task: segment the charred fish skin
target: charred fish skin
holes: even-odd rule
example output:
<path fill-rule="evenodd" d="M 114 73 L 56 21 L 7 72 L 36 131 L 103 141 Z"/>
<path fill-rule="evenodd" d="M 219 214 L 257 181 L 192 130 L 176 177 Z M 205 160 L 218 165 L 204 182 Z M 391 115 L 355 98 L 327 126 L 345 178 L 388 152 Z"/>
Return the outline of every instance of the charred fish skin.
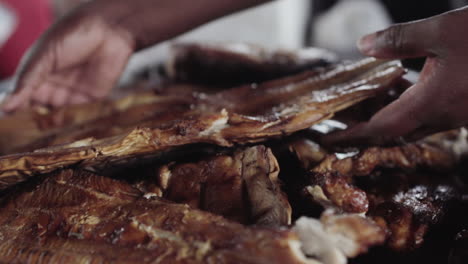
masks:
<path fill-rule="evenodd" d="M 157 157 L 163 153 L 187 144 L 204 143 L 227 146 L 260 142 L 273 138 L 281 137 L 309 127 L 343 109 L 375 95 L 379 92 L 386 89 L 406 71 L 397 63 L 368 59 L 363 61 L 338 67 L 314 77 L 307 81 L 287 86 L 278 86 L 264 91 L 275 95 L 271 98 L 284 97 L 284 90 L 296 94 L 300 91 L 303 95 L 283 106 L 267 108 L 264 115 L 251 116 L 241 115 L 224 110 L 212 113 L 201 107 L 163 124 L 159 123 L 155 126 L 148 124 L 117 136 L 96 140 L 91 138 L 60 146 L 28 153 L 0 157 L 0 187 L 5 188 L 35 175 L 77 165 L 96 170 L 135 159 Z M 231 102 L 236 102 L 245 97 L 243 93 L 242 96 L 230 98 Z M 220 109 L 215 104 L 210 109 Z"/>
<path fill-rule="evenodd" d="M 238 150 L 230 153 L 208 157 L 196 162 L 173 162 L 159 167 L 149 166 L 148 171 L 156 171 L 156 176 L 152 173 L 142 181 L 142 185 L 149 186 L 149 181 L 154 183 L 157 190 L 154 194 L 172 202 L 187 204 L 194 208 L 199 209 L 223 216 L 229 219 L 243 224 L 250 225 L 273 227 L 288 226 L 291 222 L 291 207 L 286 196 L 281 189 L 281 184 L 278 178 L 279 168 L 277 161 L 270 149 L 260 145 Z"/>
<path fill-rule="evenodd" d="M 454 133 L 456 138 L 464 139 L 464 145 L 455 146 L 449 142 L 455 136 L 447 134 L 413 144 L 387 148 L 361 146 L 351 153 L 336 153 L 316 143 L 318 136 L 366 121 L 375 113 L 397 98 L 409 85 L 401 76 L 406 72 L 399 62 L 370 59 L 302 70 L 302 57 L 283 53 L 269 53 L 259 49 L 242 54 L 243 45 L 220 50 L 217 46 L 181 45 L 182 55 L 172 62 L 172 76 L 193 81 L 193 64 L 200 63 L 194 74 L 207 84 L 203 71 L 221 72 L 221 83 L 215 87 L 174 83 L 146 94 L 134 94 L 123 99 L 55 110 L 41 109 L 19 116 L 29 130 L 1 139 L 0 143 L 16 138 L 20 140 L 0 149 L 16 154 L 0 158 L 0 262 L 39 263 L 308 263 L 334 264 L 357 263 L 443 263 L 451 247 L 450 262 L 462 262 L 465 236 L 463 230 L 453 241 L 453 235 L 464 227 L 468 217 L 464 216 L 463 193 L 466 189 L 455 167 L 467 145 L 466 134 Z M 11 124 L 10 120 L 0 123 L 0 137 Z M 247 78 L 225 79 L 224 73 Z M 271 149 L 260 143 L 286 155 L 274 157 Z M 231 80 L 243 85 L 232 88 Z M 290 71 L 302 71 L 292 76 Z M 273 79 L 284 74 L 289 77 Z"/>
<path fill-rule="evenodd" d="M 364 149 L 351 155 L 326 154 L 324 159 L 322 150 L 315 148 L 315 154 L 302 155 L 296 156 L 307 160 L 300 162 L 305 165 L 315 163 L 318 156 L 322 160 L 319 164 L 311 168 L 307 175 L 310 184 L 304 187 L 304 193 L 312 202 L 339 213 L 360 213 L 373 220 L 387 232 L 386 246 L 394 251 L 409 252 L 421 247 L 428 233 L 445 222 L 445 215 L 449 209 L 453 211 L 454 204 L 459 200 L 460 187 L 453 175 L 457 157 L 450 151 L 451 147 L 442 147 L 442 145 L 423 141 L 396 147 L 375 147 Z"/>
<path fill-rule="evenodd" d="M 224 44 L 224 45 L 193 43 L 179 43 L 172 46 L 171 51 L 171 56 L 165 66 L 166 73 L 170 79 L 179 82 L 199 83 L 218 87 L 221 86 L 230 86 L 264 81 L 298 73 L 302 71 L 316 68 L 320 68 L 328 66 L 336 61 L 336 57 L 329 52 L 315 48 L 311 48 L 298 51 L 289 51 L 283 50 L 271 51 L 255 45 L 250 44 L 238 43 Z"/>
<path fill-rule="evenodd" d="M 176 204 L 154 197 L 146 198 L 144 193 L 124 182 L 82 171 L 63 170 L 40 181 L 22 186 L 21 191 L 11 190 L 12 195 L 3 198 L 0 220 L 1 224 L 0 257 L 2 262 L 55 263 L 80 263 L 81 261 L 127 263 L 137 261 L 141 263 L 305 263 L 291 245 L 298 242 L 295 234 L 286 230 L 251 228 L 235 223 L 218 216 L 192 209 L 188 205 Z"/>
<path fill-rule="evenodd" d="M 397 63 L 369 59 L 357 63 L 342 65 L 320 72 L 310 72 L 266 83 L 255 88 L 244 86 L 204 97 L 195 98 L 189 109 L 178 114 L 159 117 L 136 126 L 123 120 L 116 130 L 125 132 L 101 138 L 80 138 L 97 127 L 91 126 L 72 136 L 80 140 L 27 153 L 0 157 L 0 186 L 7 188 L 24 181 L 29 181 L 4 196 L 0 217 L 0 233 L 9 239 L 0 240 L 0 246 L 5 252 L 5 261 L 12 262 L 32 259 L 38 262 L 47 255 L 49 263 L 86 261 L 162 263 L 316 263 L 302 254 L 300 247 L 301 243 L 295 232 L 285 229 L 265 229 L 244 226 L 185 205 L 171 203 L 157 196 L 163 196 L 169 185 L 162 177 L 173 178 L 161 175 L 160 184 L 152 193 L 147 193 L 123 181 L 113 180 L 91 172 L 105 171 L 112 167 L 129 165 L 142 160 L 158 160 L 184 146 L 203 143 L 227 147 L 261 142 L 274 138 L 280 138 L 309 127 L 341 110 L 374 96 L 390 87 L 406 71 Z M 278 183 L 278 165 L 271 151 L 260 145 L 234 153 L 234 160 L 239 161 L 243 199 L 247 198 L 249 206 L 248 219 L 257 225 L 274 226 L 289 224 L 291 220 L 291 208 Z M 212 198 L 204 196 L 197 204 L 205 208 Z M 66 142 L 67 135 L 62 139 L 57 133 L 54 142 Z M 219 210 L 219 204 L 209 204 L 213 210 Z M 246 97 L 256 99 L 244 104 Z M 234 189 L 239 187 L 239 183 L 234 182 Z M 220 158 L 219 163 L 229 160 Z"/>

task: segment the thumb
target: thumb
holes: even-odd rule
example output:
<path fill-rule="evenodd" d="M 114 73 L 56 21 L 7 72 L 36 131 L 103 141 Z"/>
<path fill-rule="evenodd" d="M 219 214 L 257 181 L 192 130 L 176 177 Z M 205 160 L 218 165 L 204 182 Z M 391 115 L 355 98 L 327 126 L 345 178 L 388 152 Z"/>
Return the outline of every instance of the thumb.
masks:
<path fill-rule="evenodd" d="M 367 122 L 361 123 L 347 130 L 333 133 L 322 138 L 322 143 L 326 145 L 340 145 L 344 146 L 357 145 L 382 145 L 391 142 L 400 137 L 410 134 L 421 126 L 425 116 L 424 105 L 424 101 L 418 98 L 414 95 L 414 91 L 418 86 L 413 86 L 398 99 L 378 112 Z"/>
<path fill-rule="evenodd" d="M 437 31 L 439 27 L 439 18 L 437 17 L 427 19 L 408 23 L 396 24 L 384 30 L 374 33 L 365 36 L 358 41 L 358 47 L 361 52 L 366 55 L 384 59 L 410 58 L 419 57 L 424 57 L 433 55 L 433 51 L 437 44 Z"/>

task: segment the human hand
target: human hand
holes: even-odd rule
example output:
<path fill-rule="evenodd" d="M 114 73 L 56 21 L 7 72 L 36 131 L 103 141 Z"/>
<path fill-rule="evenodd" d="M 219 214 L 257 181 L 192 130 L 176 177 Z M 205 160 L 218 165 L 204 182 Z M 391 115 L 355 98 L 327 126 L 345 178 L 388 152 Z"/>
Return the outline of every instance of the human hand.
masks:
<path fill-rule="evenodd" d="M 5 112 L 10 112 L 30 107 L 39 106 L 58 107 L 68 104 L 79 104 L 105 97 L 116 83 L 134 49 L 134 44 L 129 33 L 118 27 L 114 26 L 99 15 L 94 15 L 85 9 L 78 9 L 57 23 L 47 32 L 41 38 L 29 52 L 19 69 L 15 91 L 2 107 Z"/>
<path fill-rule="evenodd" d="M 396 59 L 420 57 L 427 57 L 424 67 L 417 82 L 405 92 L 395 101 L 375 114 L 369 121 L 357 125 L 349 129 L 326 136 L 323 140 L 325 144 L 349 145 L 354 144 L 365 144 L 380 145 L 396 139 L 403 139 L 407 141 L 413 141 L 433 133 L 460 127 L 468 123 L 468 61 L 468 27 L 464 26 L 468 23 L 468 9 L 464 8 L 423 20 L 395 25 L 385 30 L 365 36 L 357 45 L 363 54 L 385 59 Z"/>
<path fill-rule="evenodd" d="M 37 105 L 42 106 L 57 107 L 68 104 L 82 103 L 104 97 L 116 83 L 126 64 L 133 50 L 139 50 L 171 38 L 212 20 L 237 11 L 264 3 L 271 0 L 199 0 L 194 3 L 183 0 L 95 0 L 88 1 L 73 12 L 59 21 L 39 40 L 19 71 L 17 85 L 13 96 L 9 98 L 3 107 L 4 111 L 9 112 Z"/>

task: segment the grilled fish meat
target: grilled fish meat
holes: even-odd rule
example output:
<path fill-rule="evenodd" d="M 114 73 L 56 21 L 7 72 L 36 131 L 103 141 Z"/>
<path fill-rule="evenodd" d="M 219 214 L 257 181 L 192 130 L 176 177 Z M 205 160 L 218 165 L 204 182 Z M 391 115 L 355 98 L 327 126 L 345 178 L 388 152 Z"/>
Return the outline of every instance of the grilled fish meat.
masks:
<path fill-rule="evenodd" d="M 75 165 L 98 171 L 101 169 L 148 159 L 159 158 L 182 146 L 199 143 L 205 143 L 228 147 L 237 144 L 257 143 L 273 138 L 281 137 L 299 131 L 330 117 L 336 112 L 374 96 L 387 89 L 406 72 L 399 63 L 368 59 L 356 63 L 337 66 L 327 71 L 306 73 L 276 81 L 268 82 L 257 87 L 244 86 L 221 92 L 215 95 L 198 98 L 190 110 L 160 121 L 154 118 L 137 126 L 131 125 L 125 133 L 101 139 L 81 138 L 76 142 L 37 150 L 33 152 L 0 157 L 0 187 L 4 188 L 25 180 L 32 175 L 45 173 Z"/>
<path fill-rule="evenodd" d="M 342 157 L 345 154 L 328 154 L 323 158 L 324 152 L 320 148 L 308 146 L 309 152 L 304 151 L 297 157 L 308 160 L 301 163 L 305 165 L 317 162 L 317 157 L 321 157 L 321 162 L 308 171 L 307 178 L 310 184 L 303 189 L 304 195 L 325 208 L 332 209 L 337 213 L 357 213 L 364 214 L 377 223 L 388 233 L 387 244 L 390 248 L 397 250 L 412 250 L 422 245 L 425 236 L 431 228 L 441 223 L 447 210 L 453 202 L 459 200 L 459 188 L 455 178 L 451 175 L 456 162 L 456 155 L 440 145 L 419 142 L 397 147 L 381 148 L 376 147 L 365 149 L 358 153 Z M 302 149 L 295 147 L 296 151 Z"/>
<path fill-rule="evenodd" d="M 6 191 L 2 198 L 0 212 L 0 261 L 6 263 L 21 262 L 34 263 L 178 263 L 318 263 L 312 259 L 307 259 L 300 251 L 300 242 L 295 233 L 287 230 L 276 230 L 246 227 L 212 214 L 192 209 L 187 205 L 173 203 L 144 193 L 124 181 L 120 181 L 79 170 L 63 170 L 44 177 L 40 177 Z"/>
<path fill-rule="evenodd" d="M 279 167 L 276 159 L 270 149 L 260 145 L 244 149 L 238 149 L 234 153 L 220 154 L 202 159 L 196 162 L 173 162 L 160 166 L 155 165 L 140 166 L 136 173 L 134 168 L 120 174 L 134 175 L 142 172 L 146 175 L 134 185 L 149 194 L 177 203 L 188 204 L 192 208 L 196 208 L 216 214 L 247 225 L 267 226 L 271 227 L 288 226 L 291 222 L 291 208 L 287 198 L 281 189 L 281 185 L 278 179 Z"/>
<path fill-rule="evenodd" d="M 385 230 L 381 228 L 374 222 L 360 215 L 354 214 L 349 214 L 337 215 L 332 212 L 325 211 L 322 215 L 320 220 L 306 217 L 301 217 L 296 223 L 293 229 L 297 232 L 301 239 L 303 251 L 308 255 L 318 256 L 316 257 L 325 264 L 343 264 L 347 263 L 347 258 L 353 258 L 368 251 L 370 247 L 382 244 L 385 240 Z"/>
<path fill-rule="evenodd" d="M 336 57 L 328 51 L 312 48 L 304 49 L 296 51 L 290 51 L 282 50 L 270 51 L 258 46 L 250 44 L 236 43 L 224 45 L 189 43 L 181 43 L 173 45 L 171 58 L 167 62 L 165 68 L 168 76 L 172 79 L 179 82 L 199 83 L 224 87 L 231 85 L 238 85 L 247 83 L 264 81 L 291 75 L 306 70 L 328 66 L 336 61 Z"/>

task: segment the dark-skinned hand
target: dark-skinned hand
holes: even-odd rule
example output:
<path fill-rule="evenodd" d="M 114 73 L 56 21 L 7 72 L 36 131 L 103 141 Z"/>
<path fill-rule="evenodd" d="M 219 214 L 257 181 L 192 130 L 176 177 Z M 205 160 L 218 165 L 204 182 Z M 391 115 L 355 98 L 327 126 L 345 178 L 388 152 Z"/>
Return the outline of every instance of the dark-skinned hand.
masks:
<path fill-rule="evenodd" d="M 128 33 L 118 27 L 114 27 L 99 16 L 94 16 L 87 14 L 83 16 L 81 10 L 78 10 L 55 25 L 36 43 L 22 63 L 17 77 L 18 79 L 15 92 L 2 107 L 4 111 L 9 112 L 36 106 L 58 107 L 69 104 L 75 104 L 89 102 L 106 96 L 116 83 L 134 49 L 132 40 Z"/>
<path fill-rule="evenodd" d="M 357 125 L 347 130 L 331 134 L 323 139 L 324 143 L 331 145 L 380 145 L 396 140 L 413 141 L 434 133 L 464 126 L 468 123 L 468 26 L 468 9 L 464 8 L 426 19 L 409 23 L 397 24 L 385 30 L 365 36 L 359 41 L 358 46 L 362 53 L 366 55 L 384 59 L 398 59 L 422 57 L 427 57 L 426 61 L 418 81 L 401 95 L 398 99 L 375 114 L 369 121 Z"/>
<path fill-rule="evenodd" d="M 45 106 L 51 108 L 56 108 L 65 105 L 90 102 L 107 96 L 110 90 L 114 87 L 126 65 L 129 58 L 134 51 L 145 48 L 178 35 L 212 20 L 237 11 L 267 2 L 269 0 L 199 0 L 194 2 L 183 0 L 93 0 L 82 5 L 56 23 L 44 34 L 25 58 L 17 75 L 17 83 L 13 94 L 1 107 L 6 113 L 36 106 Z"/>

